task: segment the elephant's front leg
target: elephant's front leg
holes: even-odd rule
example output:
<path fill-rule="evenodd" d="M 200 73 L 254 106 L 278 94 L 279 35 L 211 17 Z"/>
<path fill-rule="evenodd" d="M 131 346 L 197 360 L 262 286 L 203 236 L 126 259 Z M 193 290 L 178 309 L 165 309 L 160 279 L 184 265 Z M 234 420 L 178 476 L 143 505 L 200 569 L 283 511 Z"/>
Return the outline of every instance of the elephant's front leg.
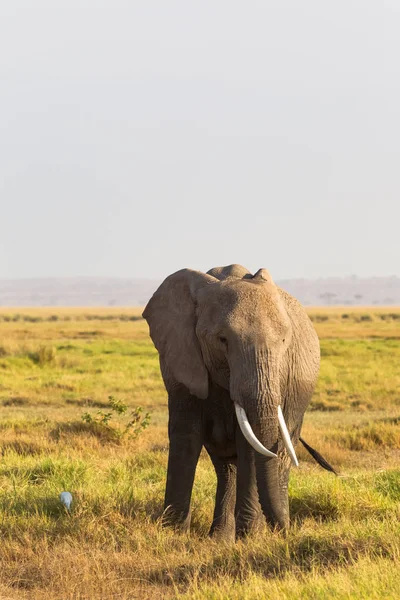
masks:
<path fill-rule="evenodd" d="M 233 460 L 220 457 L 214 453 L 208 451 L 216 472 L 217 478 L 217 486 L 214 515 L 210 531 L 210 535 L 228 541 L 235 541 L 235 518 L 236 488 L 236 465 Z"/>
<path fill-rule="evenodd" d="M 203 436 L 201 412 L 201 404 L 198 399 L 192 396 L 184 389 L 180 388 L 169 396 L 169 424 L 168 428 L 170 444 L 164 510 L 164 522 L 175 526 L 182 530 L 188 530 L 190 525 L 190 504 L 195 472 L 199 456 L 203 443 Z"/>

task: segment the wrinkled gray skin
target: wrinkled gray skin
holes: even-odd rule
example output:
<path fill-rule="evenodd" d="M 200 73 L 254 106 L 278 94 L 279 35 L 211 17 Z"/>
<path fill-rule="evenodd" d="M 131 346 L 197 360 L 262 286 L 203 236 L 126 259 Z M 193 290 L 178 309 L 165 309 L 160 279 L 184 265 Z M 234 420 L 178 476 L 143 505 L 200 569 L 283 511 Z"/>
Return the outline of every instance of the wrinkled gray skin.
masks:
<path fill-rule="evenodd" d="M 168 277 L 153 295 L 143 314 L 149 324 L 151 337 L 159 353 L 162 376 L 169 396 L 169 437 L 170 443 L 165 502 L 165 517 L 168 522 L 187 530 L 190 524 L 190 502 L 196 466 L 203 444 L 208 451 L 217 475 L 217 490 L 214 516 L 210 533 L 228 539 L 245 534 L 256 526 L 262 513 L 272 528 L 285 529 L 289 521 L 288 499 L 289 457 L 278 432 L 277 408 L 280 403 L 294 446 L 298 442 L 304 414 L 313 392 L 319 370 L 320 352 L 317 335 L 306 313 L 297 300 L 275 285 L 267 271 L 261 268 L 254 277 L 240 264 L 211 269 L 208 274 L 184 269 Z M 278 458 L 267 458 L 254 451 L 244 438 L 236 420 L 233 401 L 244 408 L 256 436 L 266 448 L 278 454 Z"/>

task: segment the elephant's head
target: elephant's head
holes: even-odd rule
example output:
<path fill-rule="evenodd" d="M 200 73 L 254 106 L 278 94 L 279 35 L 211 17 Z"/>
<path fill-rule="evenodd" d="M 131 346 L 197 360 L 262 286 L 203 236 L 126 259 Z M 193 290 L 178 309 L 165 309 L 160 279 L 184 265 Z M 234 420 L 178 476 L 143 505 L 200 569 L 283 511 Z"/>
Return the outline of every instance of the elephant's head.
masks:
<path fill-rule="evenodd" d="M 159 353 L 162 373 L 168 392 L 180 383 L 187 387 L 191 394 L 201 399 L 208 398 L 209 379 L 230 392 L 242 432 L 256 451 L 256 470 L 260 501 L 266 518 L 272 525 L 284 527 L 287 522 L 286 509 L 282 505 L 277 454 L 279 428 L 285 445 L 293 460 L 297 460 L 280 409 L 282 364 L 292 339 L 292 324 L 277 288 L 267 270 L 261 269 L 253 276 L 249 274 L 242 279 L 229 277 L 222 281 L 211 275 L 185 269 L 168 277 L 152 297 L 143 314 L 150 326 L 150 334 Z"/>

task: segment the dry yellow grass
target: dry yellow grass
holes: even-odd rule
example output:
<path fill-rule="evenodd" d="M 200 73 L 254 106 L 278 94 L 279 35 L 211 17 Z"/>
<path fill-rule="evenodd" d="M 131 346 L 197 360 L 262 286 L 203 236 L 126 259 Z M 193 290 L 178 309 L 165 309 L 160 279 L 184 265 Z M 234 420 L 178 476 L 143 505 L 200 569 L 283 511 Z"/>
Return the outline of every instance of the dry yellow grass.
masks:
<path fill-rule="evenodd" d="M 167 455 L 167 419 L 166 396 L 159 373 L 158 359 L 142 320 L 136 320 L 141 309 L 0 309 L 0 537 L 0 598 L 82 598 L 169 598 L 250 599 L 280 596 L 284 598 L 397 598 L 398 590 L 400 472 L 399 468 L 400 370 L 400 309 L 348 308 L 309 309 L 321 339 L 322 357 L 321 377 L 303 428 L 303 436 L 341 470 L 340 479 L 324 472 L 300 449 L 301 467 L 291 475 L 290 492 L 292 527 L 287 539 L 267 531 L 234 545 L 220 545 L 206 538 L 212 514 L 215 477 L 207 455 L 201 455 L 193 497 L 193 525 L 190 537 L 160 527 Z M 135 439 L 116 442 L 81 420 L 83 412 L 106 411 L 110 394 L 133 407 L 139 405 L 152 412 L 151 426 Z M 57 497 L 64 488 L 71 491 L 75 500 L 72 515 L 66 514 Z"/>

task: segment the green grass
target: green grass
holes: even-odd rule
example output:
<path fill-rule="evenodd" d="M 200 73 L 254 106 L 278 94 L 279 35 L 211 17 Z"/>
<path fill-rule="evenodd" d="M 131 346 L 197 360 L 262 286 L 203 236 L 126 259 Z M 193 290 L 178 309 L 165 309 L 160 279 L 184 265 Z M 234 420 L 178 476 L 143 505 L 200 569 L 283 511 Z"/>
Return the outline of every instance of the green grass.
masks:
<path fill-rule="evenodd" d="M 201 455 L 194 486 L 192 531 L 189 537 L 160 527 L 167 457 L 167 400 L 159 372 L 158 357 L 148 337 L 146 324 L 138 318 L 138 311 L 125 309 L 2 310 L 0 319 L 0 598 L 193 598 L 197 599 L 326 598 L 398 598 L 400 547 L 400 334 L 400 310 L 354 309 L 314 309 L 310 311 L 321 340 L 322 366 L 317 389 L 304 423 L 303 437 L 320 451 L 340 471 L 340 478 L 322 471 L 300 447 L 301 468 L 292 471 L 290 482 L 291 528 L 286 538 L 266 530 L 233 545 L 218 544 L 208 539 L 215 491 L 215 475 L 206 453 Z M 135 439 L 117 439 L 95 423 L 83 423 L 82 413 L 106 411 L 110 394 L 133 407 L 142 406 L 153 414 L 150 426 Z M 69 515 L 57 499 L 62 490 L 70 490 L 75 500 Z"/>

